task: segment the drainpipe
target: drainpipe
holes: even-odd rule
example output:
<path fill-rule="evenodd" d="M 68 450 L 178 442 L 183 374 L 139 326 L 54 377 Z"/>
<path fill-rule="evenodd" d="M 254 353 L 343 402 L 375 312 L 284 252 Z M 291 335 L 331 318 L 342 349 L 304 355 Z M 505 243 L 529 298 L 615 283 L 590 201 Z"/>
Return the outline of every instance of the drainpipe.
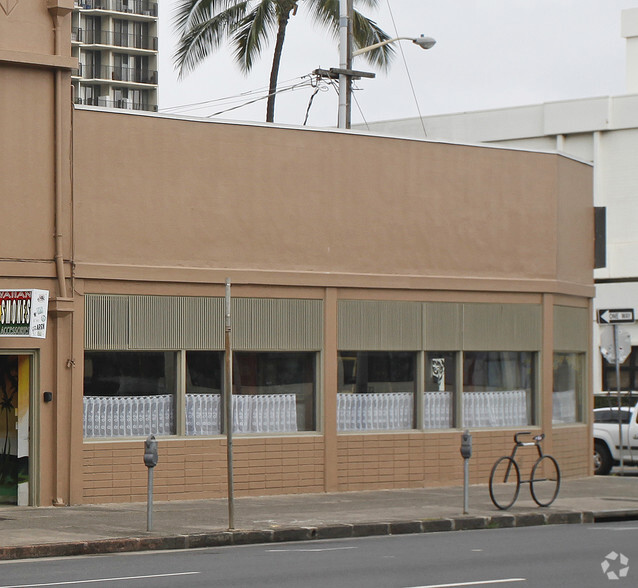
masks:
<path fill-rule="evenodd" d="M 62 147 L 63 139 L 62 135 L 63 125 L 63 106 L 64 102 L 63 87 L 64 80 L 62 70 L 56 69 L 55 73 L 54 90 L 55 150 L 54 148 L 55 166 L 54 199 L 55 203 L 54 238 L 55 252 L 54 256 L 58 286 L 58 298 L 67 298 L 67 293 L 64 267 L 62 230 L 63 208 L 63 152 Z M 60 21 L 73 10 L 73 0 L 47 0 L 47 7 L 53 21 L 54 41 L 54 56 L 62 55 L 62 43 L 64 39 L 60 32 Z"/>
<path fill-rule="evenodd" d="M 53 506 L 61 506 L 67 503 L 66 495 L 71 502 L 72 486 L 72 450 L 68 436 L 59 425 L 72 415 L 70 399 L 59 392 L 71 388 L 71 376 L 60 370 L 66 344 L 64 340 L 69 334 L 67 330 L 67 321 L 60 321 L 56 328 L 56 392 L 55 413 L 52 425 L 56 449 L 54 460 L 54 491 Z M 59 66 L 54 73 L 54 257 L 58 286 L 55 307 L 58 312 L 62 311 L 60 302 L 67 300 L 67 294 L 63 250 L 63 235 L 64 169 L 64 117 L 65 97 L 69 82 L 68 77 Z M 70 35 L 64 34 L 69 30 L 65 18 L 73 11 L 73 0 L 47 0 L 47 7 L 53 22 L 53 50 L 56 57 L 70 56 Z M 68 445 L 69 457 L 67 462 L 63 454 Z M 70 358 L 67 362 L 67 367 L 72 367 L 74 361 Z M 72 353 L 73 343 L 71 336 L 70 347 Z"/>

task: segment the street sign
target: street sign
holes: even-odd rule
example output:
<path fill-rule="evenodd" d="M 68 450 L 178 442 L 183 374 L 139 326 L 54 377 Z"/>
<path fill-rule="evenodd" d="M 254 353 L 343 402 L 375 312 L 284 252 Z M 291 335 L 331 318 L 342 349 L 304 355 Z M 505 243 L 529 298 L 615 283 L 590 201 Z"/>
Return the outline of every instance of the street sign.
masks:
<path fill-rule="evenodd" d="M 614 329 L 618 329 L 614 341 L 613 329 L 603 329 L 601 336 L 601 344 L 600 349 L 603 356 L 609 364 L 615 364 L 617 359 L 619 364 L 623 364 L 630 354 L 632 349 L 630 333 L 623 331 L 614 326 Z"/>
<path fill-rule="evenodd" d="M 597 311 L 598 315 L 598 322 L 601 324 L 622 324 L 633 323 L 635 322 L 634 309 L 600 309 Z"/>

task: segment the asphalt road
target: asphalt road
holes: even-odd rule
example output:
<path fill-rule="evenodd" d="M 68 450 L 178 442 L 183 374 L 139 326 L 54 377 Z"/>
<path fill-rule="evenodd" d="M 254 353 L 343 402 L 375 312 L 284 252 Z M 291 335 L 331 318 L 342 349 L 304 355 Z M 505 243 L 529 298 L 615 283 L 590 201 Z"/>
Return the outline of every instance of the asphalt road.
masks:
<path fill-rule="evenodd" d="M 261 545 L 194 550 L 0 562 L 0 588 L 67 586 L 111 587 L 115 588 L 168 587 L 244 588 L 254 586 L 261 588 L 418 588 L 452 588 L 457 586 L 568 587 L 634 586 L 638 584 L 638 521 L 608 524 L 584 525 L 561 525 L 523 528 L 484 530 Z M 609 579 L 607 573 L 621 575 L 626 567 L 626 576 L 616 580 Z"/>

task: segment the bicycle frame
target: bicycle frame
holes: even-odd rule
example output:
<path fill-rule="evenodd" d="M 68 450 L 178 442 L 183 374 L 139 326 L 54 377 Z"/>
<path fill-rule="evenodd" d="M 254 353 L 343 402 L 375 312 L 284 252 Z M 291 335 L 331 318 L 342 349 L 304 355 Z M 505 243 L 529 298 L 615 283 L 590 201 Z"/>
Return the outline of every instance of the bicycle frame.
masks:
<path fill-rule="evenodd" d="M 515 457 L 517 452 L 520 447 L 536 447 L 538 454 L 537 459 L 541 459 L 544 455 L 540 443 L 545 437 L 545 433 L 542 433 L 533 437 L 534 441 L 532 442 L 523 442 L 518 439 L 519 436 L 526 435 L 531 435 L 531 432 L 524 431 L 516 433 L 514 436 L 515 445 L 513 447 L 509 457 L 515 462 Z M 511 468 L 511 462 L 507 469 L 505 482 L 509 476 L 509 471 Z M 521 483 L 528 483 L 532 480 L 520 480 Z"/>
<path fill-rule="evenodd" d="M 515 433 L 514 438 L 515 443 L 509 456 L 504 456 L 498 459 L 492 469 L 489 482 L 490 497 L 495 505 L 502 510 L 506 510 L 511 507 L 518 498 L 521 483 L 529 483 L 532 497 L 539 506 L 549 506 L 555 499 L 560 488 L 560 469 L 554 457 L 544 453 L 540 444 L 546 436 L 542 433 L 534 436 L 532 441 L 522 441 L 521 437 L 532 434 L 528 431 Z M 522 480 L 520 476 L 520 468 L 515 458 L 520 447 L 536 447 L 537 455 L 529 479 Z M 553 470 L 554 475 L 544 476 L 541 472 L 544 466 Z M 508 485 L 512 490 L 506 493 L 506 498 L 498 489 Z M 550 496 L 546 495 L 547 485 L 544 491 L 540 485 L 550 482 Z M 498 470 L 504 462 L 508 462 L 504 472 Z M 537 471 L 541 475 L 537 477 Z"/>

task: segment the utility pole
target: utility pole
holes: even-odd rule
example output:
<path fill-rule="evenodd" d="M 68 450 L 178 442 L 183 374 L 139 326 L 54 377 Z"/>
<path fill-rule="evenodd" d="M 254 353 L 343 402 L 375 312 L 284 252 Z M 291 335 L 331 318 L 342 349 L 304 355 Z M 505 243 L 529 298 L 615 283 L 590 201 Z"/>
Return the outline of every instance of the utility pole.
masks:
<path fill-rule="evenodd" d="M 351 125 L 351 108 L 352 76 L 350 73 L 352 65 L 352 18 L 353 0 L 339 0 L 340 61 L 339 66 L 339 100 L 338 127 L 341 128 L 349 129 Z"/>
<path fill-rule="evenodd" d="M 353 0 L 339 0 L 339 31 L 340 63 L 339 68 L 332 68 L 327 72 L 329 77 L 339 76 L 339 97 L 338 120 L 338 129 L 351 129 L 351 114 L 352 80 L 363 78 L 376 78 L 376 73 L 352 70 L 352 42 L 353 26 L 352 22 L 353 6 Z M 325 74 L 325 70 L 315 70 L 319 73 Z"/>
<path fill-rule="evenodd" d="M 339 68 L 331 68 L 327 70 L 318 69 L 312 72 L 316 75 L 324 76 L 334 79 L 339 78 L 339 92 L 338 129 L 351 129 L 351 119 L 352 79 L 375 78 L 375 74 L 371 72 L 352 70 L 352 57 L 356 56 L 400 40 L 410 40 L 424 49 L 430 49 L 436 42 L 433 38 L 422 35 L 418 38 L 402 37 L 387 39 L 359 49 L 353 53 L 352 47 L 353 29 L 353 0 L 339 0 L 339 33 L 340 63 Z"/>

